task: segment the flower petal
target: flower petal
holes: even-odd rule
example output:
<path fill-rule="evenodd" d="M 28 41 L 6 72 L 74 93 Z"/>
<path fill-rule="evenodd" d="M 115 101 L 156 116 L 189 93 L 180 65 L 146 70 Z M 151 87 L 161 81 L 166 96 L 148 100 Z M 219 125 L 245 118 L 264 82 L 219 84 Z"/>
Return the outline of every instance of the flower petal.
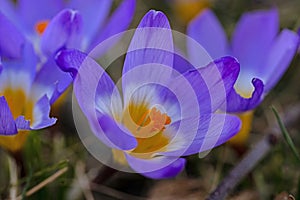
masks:
<path fill-rule="evenodd" d="M 89 44 L 94 37 L 99 35 L 100 34 L 96 34 L 99 29 L 103 24 L 106 18 L 109 14 L 110 8 L 111 8 L 112 0 L 89 0 L 85 1 L 79 0 L 71 0 L 67 6 L 67 7 L 80 11 L 78 12 L 82 15 L 83 25 L 83 31 L 85 47 Z"/>
<path fill-rule="evenodd" d="M 32 130 L 36 130 L 44 128 L 51 126 L 55 124 L 57 120 L 56 118 L 49 118 L 50 112 L 50 104 L 49 100 L 45 94 L 36 104 L 35 104 L 33 113 L 33 117 L 34 121 L 32 122 L 31 127 Z"/>
<path fill-rule="evenodd" d="M 74 79 L 74 90 L 79 104 L 81 108 L 86 115 L 94 115 L 95 119 L 95 108 L 102 114 L 108 114 L 113 117 L 119 115 L 120 112 L 122 112 L 122 103 L 121 98 L 119 92 L 117 88 L 107 73 L 93 59 L 89 57 L 85 54 L 77 50 L 63 50 L 58 53 L 56 57 L 56 61 L 59 66 L 63 71 L 72 73 Z"/>
<path fill-rule="evenodd" d="M 52 18 L 58 11 L 62 9 L 63 4 L 63 0 L 42 0 L 44 1 L 36 0 L 19 0 L 18 2 L 19 8 L 18 13 L 19 11 L 20 15 L 28 30 L 28 31 L 33 30 L 34 30 L 34 26 L 41 20 L 48 20 Z"/>
<path fill-rule="evenodd" d="M 227 101 L 225 106 L 223 106 L 223 110 L 226 110 L 227 112 L 236 113 L 243 112 L 254 109 L 256 107 L 260 104 L 263 99 L 264 85 L 262 81 L 260 79 L 254 78 L 252 81 L 253 87 L 254 85 L 254 90 L 252 94 L 251 98 L 245 98 L 241 96 L 233 89 L 230 92 L 227 97 Z"/>
<path fill-rule="evenodd" d="M 58 13 L 51 21 L 47 27 L 41 38 L 41 49 L 46 55 L 51 56 L 55 53 L 62 48 L 80 48 L 81 44 L 82 30 L 82 18 L 80 14 L 76 11 L 68 9 L 65 9 Z"/>
<path fill-rule="evenodd" d="M 0 135 L 14 135 L 18 133 L 16 125 L 13 117 L 7 102 L 4 96 L 1 96 L 0 99 Z"/>
<path fill-rule="evenodd" d="M 53 59 L 49 59 L 41 68 L 38 72 L 32 86 L 31 93 L 32 91 L 31 95 L 35 99 L 39 99 L 45 95 L 49 98 L 51 104 L 53 104 L 60 95 L 69 87 L 73 80 L 71 76 L 67 73 L 62 71 L 61 70 L 54 61 Z"/>
<path fill-rule="evenodd" d="M 8 87 L 12 89 L 20 89 L 20 88 L 26 93 L 24 94 L 29 94 L 31 86 L 36 74 L 37 57 L 31 44 L 27 42 L 23 44 L 22 49 L 21 56 L 20 58 L 10 59 L 6 59 L 3 63 L 3 73 L 0 77 L 0 91 Z"/>
<path fill-rule="evenodd" d="M 176 176 L 181 172 L 183 171 L 186 163 L 186 161 L 184 158 L 180 158 L 178 159 L 169 165 L 163 168 L 152 172 L 144 173 L 142 174 L 145 176 L 149 178 L 156 179 L 163 179 L 172 178 Z"/>
<path fill-rule="evenodd" d="M 31 130 L 30 125 L 30 120 L 26 120 L 24 116 L 19 116 L 15 121 L 16 125 L 18 130 Z"/>
<path fill-rule="evenodd" d="M 192 70 L 197 68 L 197 64 L 196 66 L 193 65 L 191 60 L 186 56 L 182 53 L 180 52 L 176 52 L 174 55 L 174 62 L 173 66 L 174 70 L 175 70 L 180 73 L 183 73 L 189 71 L 187 70 Z"/>
<path fill-rule="evenodd" d="M 93 42 L 89 48 L 89 50 L 91 50 L 97 45 L 106 39 L 114 35 L 122 32 L 126 30 L 129 26 L 133 18 L 134 13 L 135 9 L 135 0 L 124 0 L 123 2 L 117 9 L 109 19 L 105 25 L 100 29 L 102 30 L 99 29 L 98 33 L 93 36 L 96 36 L 92 42 Z M 122 21 L 122 23 L 118 22 Z"/>
<path fill-rule="evenodd" d="M 264 79 L 265 85 L 265 93 L 266 93 L 271 90 L 274 86 L 279 80 L 287 69 L 293 58 L 297 50 L 299 43 L 299 37 L 296 33 L 286 29 L 285 28 L 275 40 L 273 43 L 269 53 L 266 61 L 264 64 L 265 67 L 261 69 L 263 70 L 257 75 L 262 78 L 263 81 Z"/>
<path fill-rule="evenodd" d="M 236 134 L 237 134 L 241 127 L 241 123 L 238 117 L 232 115 L 220 114 L 213 114 L 211 115 L 202 115 L 198 118 L 189 118 L 176 122 L 169 127 L 166 131 L 174 134 L 172 140 L 169 145 L 167 151 L 165 152 L 158 153 L 158 155 L 175 156 L 185 156 L 209 150 L 224 143 Z"/>
<path fill-rule="evenodd" d="M 239 21 L 233 34 L 232 41 L 232 52 L 234 56 L 238 59 L 242 67 L 240 72 L 243 73 L 243 70 L 249 69 L 249 71 L 259 71 L 263 66 L 262 65 L 266 55 L 269 50 L 271 45 L 279 30 L 278 13 L 276 9 L 265 11 L 261 11 L 249 12 L 243 15 Z"/>
<path fill-rule="evenodd" d="M 185 78 L 189 81 L 191 85 L 194 89 L 196 93 L 201 114 L 208 113 L 212 113 L 219 109 L 222 104 L 226 101 L 226 97 L 233 88 L 234 83 L 235 83 L 238 76 L 239 70 L 239 63 L 232 57 L 227 56 L 219 59 L 212 62 L 205 67 L 188 71 L 183 74 Z M 174 84 L 180 85 L 181 83 L 175 79 Z M 196 109 L 194 105 L 191 105 L 192 109 Z M 185 90 L 184 86 L 181 90 Z"/>
<path fill-rule="evenodd" d="M 167 17 L 162 12 L 158 12 L 151 10 L 144 17 L 140 23 L 131 41 L 125 60 L 123 71 L 122 80 L 125 103 L 126 104 L 133 91 L 138 86 L 142 85 L 147 82 L 152 82 L 156 83 L 168 81 L 172 73 L 173 59 L 173 42 L 171 29 Z"/>
<path fill-rule="evenodd" d="M 161 156 L 152 158 L 150 159 L 140 159 L 127 154 L 125 154 L 127 159 L 128 163 L 132 169 L 141 174 L 147 177 L 155 179 L 170 178 L 174 177 L 178 174 L 184 169 L 186 161 L 184 158 L 177 158 Z"/>
<path fill-rule="evenodd" d="M 192 38 L 198 42 L 205 50 L 199 51 L 200 47 L 197 46 L 194 41 L 188 40 L 188 50 L 190 57 L 193 62 L 198 64 L 198 67 L 208 64 L 205 58 L 205 55 L 201 56 L 202 51 L 206 50 L 211 58 L 216 59 L 220 57 L 228 55 L 228 42 L 224 31 L 220 23 L 217 18 L 211 10 L 207 9 L 199 14 L 189 25 L 187 30 L 188 36 Z M 207 60 L 210 61 L 212 60 Z"/>
<path fill-rule="evenodd" d="M 137 141 L 135 137 L 124 127 L 109 116 L 107 115 L 99 115 L 98 120 L 100 127 L 106 138 L 110 143 L 110 147 L 123 150 L 130 150 L 136 147 L 137 145 Z M 99 135 L 99 131 L 94 133 L 98 136 Z M 100 136 L 101 141 L 103 136 Z"/>
<path fill-rule="evenodd" d="M 9 19 L 7 19 L 0 11 L 0 22 L 1 26 L 0 33 L 0 55 L 5 57 L 14 58 L 18 58 L 22 56 L 22 48 L 26 40 L 24 36 L 22 34 Z"/>
<path fill-rule="evenodd" d="M 131 133 L 115 121 L 114 117 L 118 117 L 123 110 L 122 107 L 122 103 L 120 95 L 115 85 L 111 79 L 98 63 L 83 53 L 76 50 L 64 50 L 59 53 L 56 60 L 63 70 L 71 72 L 75 74 L 74 87 L 74 92 L 80 107 L 87 118 L 95 135 L 102 141 L 110 147 L 125 150 L 133 149 L 137 144 L 137 140 L 131 135 Z M 72 63 L 68 63 L 69 60 L 73 60 Z"/>
<path fill-rule="evenodd" d="M 130 105 L 147 105 L 149 109 L 155 108 L 159 110 L 163 113 L 166 113 L 172 120 L 176 120 L 180 119 L 184 111 L 182 111 L 179 101 L 184 102 L 188 100 L 190 100 L 187 102 L 197 103 L 197 101 L 192 102 L 192 97 L 188 98 L 190 97 L 184 98 L 189 95 L 189 91 L 188 93 L 185 89 L 185 95 L 180 96 L 179 92 L 175 94 L 175 90 L 172 91 L 168 84 L 164 86 L 154 83 L 150 83 L 141 86 L 136 89 L 132 94 L 130 100 Z M 136 112 L 132 110 L 131 110 L 131 112 Z M 185 113 L 187 114 L 189 111 Z"/>
<path fill-rule="evenodd" d="M 1 1 L 0 2 L 0 12 L 1 12 L 9 19 L 18 27 L 20 26 L 19 17 L 18 13 L 17 12 L 16 8 L 14 4 L 11 0 L 3 0 Z"/>

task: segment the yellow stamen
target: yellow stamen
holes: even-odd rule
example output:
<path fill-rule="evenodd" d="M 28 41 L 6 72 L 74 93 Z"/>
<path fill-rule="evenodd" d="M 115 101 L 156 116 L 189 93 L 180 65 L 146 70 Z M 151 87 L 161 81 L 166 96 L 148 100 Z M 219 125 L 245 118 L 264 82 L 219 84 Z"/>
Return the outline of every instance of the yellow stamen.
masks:
<path fill-rule="evenodd" d="M 42 35 L 47 27 L 49 23 L 49 20 L 42 20 L 38 22 L 37 22 L 35 26 L 35 31 L 40 35 Z"/>
<path fill-rule="evenodd" d="M 167 114 L 163 113 L 153 106 L 150 110 L 148 105 L 142 104 L 137 105 L 132 103 L 128 107 L 123 114 L 123 118 L 122 122 L 127 129 L 135 136 L 138 143 L 137 147 L 133 150 L 126 152 L 137 157 L 145 159 L 150 159 L 154 152 L 164 151 L 171 139 L 164 134 L 165 126 L 171 124 L 171 118 Z M 118 150 L 113 150 L 113 155 L 116 161 L 121 164 L 124 164 L 123 157 L 125 155 L 120 155 L 120 153 L 117 153 Z"/>
<path fill-rule="evenodd" d="M 251 129 L 252 122 L 253 116 L 253 111 L 249 111 L 238 115 L 242 122 L 241 130 L 231 139 L 229 140 L 229 144 L 230 144 L 234 146 L 244 146 L 248 139 Z"/>

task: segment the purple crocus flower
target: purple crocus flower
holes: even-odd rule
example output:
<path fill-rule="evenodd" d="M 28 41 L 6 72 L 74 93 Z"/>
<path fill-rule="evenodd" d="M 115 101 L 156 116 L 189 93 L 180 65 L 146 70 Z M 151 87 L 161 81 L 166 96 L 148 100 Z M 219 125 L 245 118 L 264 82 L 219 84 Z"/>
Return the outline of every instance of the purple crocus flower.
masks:
<path fill-rule="evenodd" d="M 186 160 L 180 156 L 185 156 L 208 150 L 225 142 L 239 131 L 240 121 L 237 117 L 217 112 L 226 100 L 226 95 L 231 91 L 239 73 L 239 65 L 233 57 L 224 57 L 217 60 L 200 69 L 192 69 L 182 74 L 173 68 L 174 54 L 172 34 L 168 20 L 162 12 L 149 11 L 141 21 L 131 41 L 124 63 L 122 77 L 122 96 L 110 77 L 92 58 L 76 50 L 64 50 L 58 53 L 57 60 L 58 65 L 65 71 L 71 72 L 75 78 L 74 83 L 74 92 L 80 107 L 88 120 L 95 135 L 112 150 L 113 159 L 122 164 L 128 165 L 135 171 L 147 177 L 156 179 L 174 177 L 183 170 Z"/>
<path fill-rule="evenodd" d="M 47 90 L 48 96 L 52 96 L 49 102 L 53 103 L 55 99 L 62 94 L 71 83 L 73 79 L 67 74 L 62 72 L 55 63 L 55 55 L 60 49 L 67 48 L 76 48 L 88 53 L 96 44 L 117 33 L 124 31 L 129 25 L 132 19 L 135 7 L 135 0 L 125 0 L 108 20 L 106 20 L 110 10 L 111 0 L 97 1 L 99 0 L 83 1 L 75 0 L 66 2 L 62 0 L 51 1 L 23 0 L 14 6 L 10 0 L 5 0 L 0 2 L 0 16 L 3 18 L 8 18 L 9 22 L 16 26 L 16 29 L 21 31 L 24 36 L 28 41 L 32 42 L 36 52 L 39 56 L 38 68 L 40 68 L 39 73 L 36 78 L 36 85 L 33 91 L 37 91 L 31 95 L 37 96 L 43 91 Z M 7 56 L 11 58 L 20 57 L 20 52 L 14 50 L 11 42 L 16 43 L 18 40 L 13 39 L 9 41 L 6 38 L 9 33 L 7 29 L 3 29 L 1 34 L 0 51 L 2 56 Z M 68 6 L 78 10 L 66 9 L 62 9 Z M 118 22 L 122 20 L 122 25 Z M 17 45 L 21 45 L 20 41 Z"/>
<path fill-rule="evenodd" d="M 35 130 L 44 128 L 53 125 L 57 119 L 49 117 L 51 100 L 55 100 L 57 96 L 51 92 L 47 95 L 48 91 L 39 90 L 41 93 L 34 97 L 32 89 L 37 83 L 37 79 L 38 75 L 36 69 L 38 59 L 30 42 L 28 42 L 25 38 L 4 16 L 0 14 L 0 22 L 2 26 L 0 33 L 6 35 L 5 40 L 11 42 L 7 45 L 0 39 L 0 50 L 2 62 L 0 62 L 0 136 L 0 145 L 5 148 L 13 152 L 20 150 L 25 142 L 28 132 L 24 132 L 24 130 Z M 17 51 L 21 55 L 15 55 Z M 10 50 L 14 50 L 11 55 Z M 54 85 L 48 88 L 56 87 Z"/>
<path fill-rule="evenodd" d="M 250 132 L 253 115 L 253 109 L 259 105 L 263 98 L 277 83 L 288 67 L 297 49 L 299 38 L 296 33 L 286 29 L 282 30 L 278 35 L 279 30 L 278 13 L 276 9 L 272 9 L 267 11 L 256 11 L 245 13 L 237 24 L 231 39 L 231 43 L 228 42 L 226 35 L 220 23 L 217 18 L 211 10 L 207 9 L 195 18 L 188 26 L 188 35 L 202 45 L 212 58 L 217 58 L 221 56 L 230 55 L 237 58 L 241 66 L 241 70 L 234 90 L 228 95 L 228 99 L 226 105 L 226 111 L 238 114 L 242 121 L 242 126 L 241 130 L 230 142 L 234 145 L 241 146 L 246 142 Z M 203 64 L 203 60 L 199 61 L 199 55 L 191 45 L 189 49 L 189 54 L 194 63 L 198 63 Z M 248 99 L 241 98 L 246 96 Z"/>
<path fill-rule="evenodd" d="M 97 44 L 110 36 L 123 31 L 127 29 L 133 17 L 135 6 L 135 0 L 124 0 L 123 2 L 109 18 L 110 9 L 111 11 L 112 0 L 89 0 L 85 1 L 79 0 L 71 0 L 67 1 L 61 0 L 45 0 L 41 1 L 37 0 L 20 0 L 16 5 L 10 0 L 2 0 L 0 3 L 0 11 L 12 21 L 25 35 L 28 39 L 36 44 L 41 40 L 42 51 L 44 45 L 49 49 L 49 44 L 54 43 L 53 45 L 63 45 L 63 43 L 58 43 L 57 40 L 64 40 L 67 34 L 75 29 L 82 32 L 82 36 L 81 40 L 77 40 L 73 47 L 78 48 L 86 52 L 92 50 Z M 45 30 L 49 23 L 53 18 L 57 18 L 55 24 L 51 25 L 51 29 L 49 30 Z M 55 27 L 55 30 L 50 30 L 54 27 Z M 74 23 L 78 25 L 74 27 Z M 44 35 L 41 34 L 46 31 Z M 76 19 L 76 17 L 81 19 Z"/>
<path fill-rule="evenodd" d="M 0 136 L 0 146 L 12 151 L 20 151 L 26 140 L 27 133 L 21 130 L 34 130 L 44 128 L 53 125 L 57 119 L 49 118 L 50 107 L 57 99 L 68 87 L 73 81 L 72 77 L 67 73 L 62 72 L 55 63 L 55 55 L 60 49 L 69 48 L 75 48 L 87 51 L 99 42 L 112 35 L 125 30 L 131 21 L 133 15 L 135 4 L 135 0 L 125 0 L 110 18 L 105 22 L 110 9 L 111 1 L 68 1 L 68 5 L 63 1 L 40 1 L 30 0 L 20 1 L 15 5 L 9 0 L 0 1 L 0 58 L 2 58 L 0 80 L 0 95 L 1 99 L 0 106 L 1 111 L 0 116 Z M 79 11 L 69 9 L 59 10 L 67 5 Z M 122 20 L 122 25 L 117 25 L 116 21 Z"/>
<path fill-rule="evenodd" d="M 207 9 L 195 18 L 188 26 L 188 35 L 194 39 L 203 46 L 213 59 L 221 56 L 230 55 L 238 59 L 241 66 L 241 70 L 235 88 L 240 95 L 246 97 L 255 97 L 253 90 L 259 90 L 263 85 L 253 83 L 253 77 L 262 80 L 264 85 L 264 95 L 266 95 L 277 83 L 287 69 L 297 49 L 299 37 L 292 31 L 285 29 L 278 34 L 279 30 L 279 24 L 278 13 L 276 9 L 264 11 L 256 11 L 245 13 L 238 22 L 231 38 L 231 43 L 228 42 L 226 35 L 220 23 L 212 11 Z M 254 109 L 261 101 L 252 101 L 244 103 L 240 101 L 239 96 L 231 93 L 227 105 L 227 111 L 232 112 L 242 112 Z M 191 48 L 189 48 L 189 54 L 194 62 L 204 62 L 199 60 L 199 55 Z M 252 80 L 253 85 L 250 84 Z"/>

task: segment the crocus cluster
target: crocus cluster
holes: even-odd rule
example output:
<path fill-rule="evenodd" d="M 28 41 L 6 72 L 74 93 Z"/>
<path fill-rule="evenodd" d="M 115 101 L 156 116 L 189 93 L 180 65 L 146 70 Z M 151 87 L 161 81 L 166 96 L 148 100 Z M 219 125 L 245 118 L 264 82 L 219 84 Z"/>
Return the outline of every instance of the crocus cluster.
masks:
<path fill-rule="evenodd" d="M 256 11 L 250 12 L 243 14 L 236 27 L 232 35 L 231 42 L 228 42 L 225 32 L 217 18 L 211 10 L 207 9 L 200 14 L 189 24 L 187 34 L 192 38 L 202 45 L 212 58 L 229 55 L 235 57 L 241 65 L 241 68 L 235 88 L 236 92 L 234 91 L 229 95 L 226 110 L 233 113 L 239 113 L 243 122 L 243 130 L 237 139 L 234 143 L 239 143 L 243 144 L 246 140 L 251 127 L 252 115 L 252 110 L 262 101 L 242 102 L 238 96 L 257 98 L 257 91 L 263 90 L 263 97 L 275 86 L 287 69 L 298 48 L 299 36 L 294 32 L 284 28 L 279 34 L 279 24 L 278 13 L 276 9 Z M 195 63 L 203 64 L 204 60 L 200 58 L 197 51 L 191 46 L 189 50 L 190 59 Z M 264 83 L 262 85 L 257 82 L 258 79 Z M 233 94 L 237 92 L 239 95 Z"/>
<path fill-rule="evenodd" d="M 243 15 L 234 32 L 231 44 L 227 41 L 226 35 L 215 15 L 209 10 L 204 11 L 189 24 L 188 35 L 201 45 L 213 59 L 199 54 L 197 45 L 188 40 L 187 47 L 189 59 L 183 58 L 175 52 L 172 32 L 168 19 L 162 12 L 151 10 L 143 17 L 131 40 L 123 66 L 122 79 L 122 86 L 120 90 L 101 66 L 88 54 L 95 46 L 113 35 L 124 31 L 131 21 L 135 5 L 135 0 L 125 0 L 109 18 L 111 0 L 66 1 L 62 0 L 20 0 L 15 4 L 9 0 L 1 0 L 0 5 L 0 145 L 11 152 L 19 151 L 25 143 L 28 131 L 41 129 L 54 125 L 57 119 L 49 117 L 51 106 L 73 82 L 75 95 L 81 109 L 88 120 L 92 131 L 100 141 L 109 147 L 114 161 L 122 165 L 126 165 L 144 176 L 156 179 L 173 177 L 182 171 L 186 163 L 185 156 L 209 150 L 229 140 L 241 130 L 241 120 L 236 116 L 227 113 L 244 113 L 252 110 L 261 103 L 264 97 L 274 86 L 286 70 L 298 48 L 299 36 L 294 32 L 284 29 L 278 35 L 278 14 L 276 10 L 250 12 Z M 241 119 L 247 127 L 249 118 L 241 114 Z M 253 114 L 246 113 L 250 118 Z"/>
<path fill-rule="evenodd" d="M 50 106 L 56 101 L 72 82 L 72 79 L 70 75 L 61 71 L 55 63 L 55 55 L 59 50 L 69 48 L 75 48 L 80 49 L 86 52 L 93 48 L 96 44 L 116 33 L 124 31 L 129 25 L 133 16 L 135 5 L 135 0 L 125 0 L 117 9 L 110 18 L 108 17 L 110 10 L 112 1 L 108 0 L 98 1 L 93 0 L 87 1 L 67 1 L 59 0 L 51 1 L 23 0 L 19 1 L 15 4 L 9 0 L 4 0 L 0 2 L 0 56 L 1 60 L 0 89 L 1 102 L 0 109 L 0 145 L 6 149 L 13 152 L 20 150 L 24 144 L 29 130 L 35 130 L 47 127 L 53 125 L 57 120 L 53 118 L 49 118 Z M 117 22 L 121 19 L 123 23 L 120 26 Z"/>
<path fill-rule="evenodd" d="M 80 107 L 88 120 L 94 133 L 101 141 L 112 149 L 112 155 L 116 161 L 129 166 L 135 171 L 151 178 L 169 178 L 177 175 L 185 167 L 185 159 L 180 157 L 208 150 L 225 142 L 240 130 L 240 120 L 234 116 L 217 112 L 222 106 L 226 100 L 226 96 L 231 92 L 239 74 L 239 65 L 235 58 L 229 57 L 220 58 L 199 69 L 191 69 L 183 73 L 174 68 L 174 48 L 172 34 L 168 20 L 163 13 L 152 10 L 145 15 L 138 26 L 132 39 L 124 62 L 122 78 L 122 96 L 110 77 L 92 58 L 77 50 L 66 50 L 59 53 L 57 63 L 63 70 L 71 72 L 74 78 L 74 92 Z M 220 88 L 224 89 L 223 95 Z"/>

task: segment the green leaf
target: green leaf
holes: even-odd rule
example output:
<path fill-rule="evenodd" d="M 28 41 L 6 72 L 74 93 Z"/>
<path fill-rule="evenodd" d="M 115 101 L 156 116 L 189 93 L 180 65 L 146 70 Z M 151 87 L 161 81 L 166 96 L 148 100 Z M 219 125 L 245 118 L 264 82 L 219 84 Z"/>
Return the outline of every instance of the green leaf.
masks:
<path fill-rule="evenodd" d="M 276 118 L 282 133 L 285 140 L 289 146 L 296 158 L 300 161 L 300 157 L 298 152 L 289 134 L 280 117 L 275 107 L 273 105 L 271 108 L 274 113 L 274 114 Z"/>

